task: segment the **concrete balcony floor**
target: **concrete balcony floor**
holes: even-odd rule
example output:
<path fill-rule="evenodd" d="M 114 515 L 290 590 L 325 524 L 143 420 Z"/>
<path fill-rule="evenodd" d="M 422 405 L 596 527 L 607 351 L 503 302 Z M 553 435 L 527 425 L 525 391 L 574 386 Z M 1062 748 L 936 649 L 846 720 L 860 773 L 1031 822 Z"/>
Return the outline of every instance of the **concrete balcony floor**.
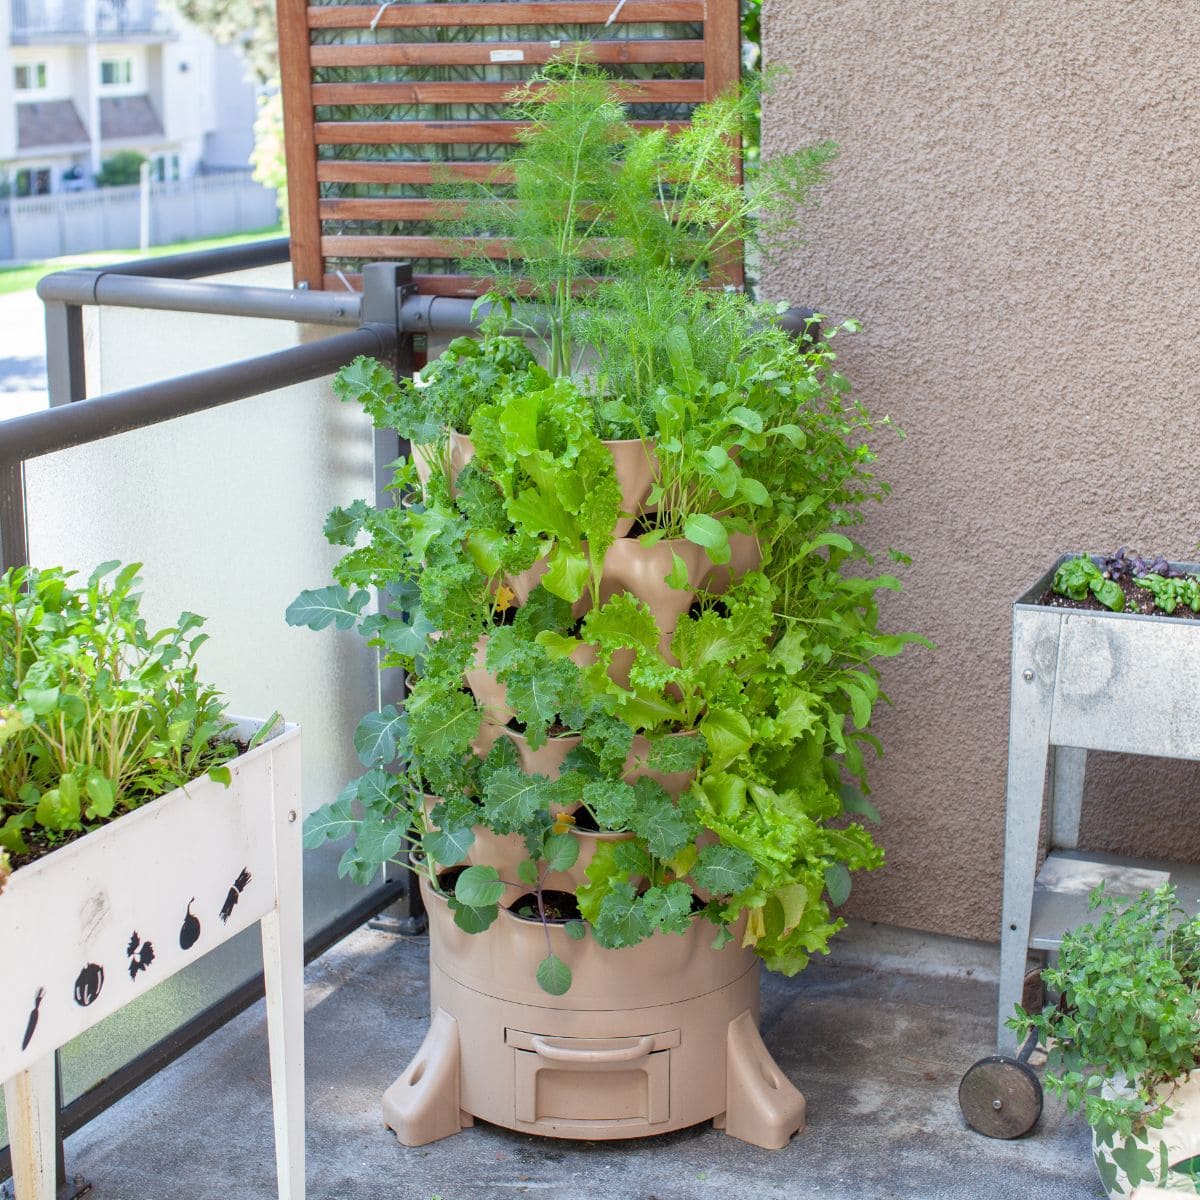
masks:
<path fill-rule="evenodd" d="M 1092 1200 L 1101 1195 L 1085 1124 L 1048 1098 L 1041 1123 L 1027 1138 L 1008 1142 L 985 1139 L 964 1125 L 956 1100 L 962 1071 L 993 1049 L 995 955 L 990 948 L 859 926 L 826 958 L 792 980 L 764 975 L 762 1033 L 777 1062 L 808 1097 L 809 1127 L 783 1151 L 763 1152 L 703 1126 L 655 1138 L 604 1144 L 541 1140 L 480 1124 L 456 1137 L 419 1148 L 401 1147 L 382 1124 L 379 1098 L 419 1046 L 428 1024 L 427 943 L 360 929 L 309 967 L 307 974 L 308 1195 L 315 1200 L 482 1200 L 521 1195 L 556 1200 L 809 1200 L 1010 1200 Z M 265 1016 L 260 1002 L 67 1141 L 68 1169 L 91 1182 L 90 1200 L 272 1200 L 275 1191 Z"/>

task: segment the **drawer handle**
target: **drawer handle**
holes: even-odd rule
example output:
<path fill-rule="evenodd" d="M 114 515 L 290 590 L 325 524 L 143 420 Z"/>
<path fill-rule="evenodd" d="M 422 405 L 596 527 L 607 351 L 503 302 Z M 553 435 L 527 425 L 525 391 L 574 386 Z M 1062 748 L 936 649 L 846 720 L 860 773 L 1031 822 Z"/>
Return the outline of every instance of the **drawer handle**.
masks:
<path fill-rule="evenodd" d="M 647 1035 L 628 1045 L 604 1049 L 574 1049 L 553 1044 L 538 1036 L 532 1036 L 531 1041 L 533 1049 L 540 1057 L 553 1061 L 576 1064 L 597 1064 L 626 1062 L 647 1056 L 653 1049 L 655 1041 L 654 1035 Z"/>

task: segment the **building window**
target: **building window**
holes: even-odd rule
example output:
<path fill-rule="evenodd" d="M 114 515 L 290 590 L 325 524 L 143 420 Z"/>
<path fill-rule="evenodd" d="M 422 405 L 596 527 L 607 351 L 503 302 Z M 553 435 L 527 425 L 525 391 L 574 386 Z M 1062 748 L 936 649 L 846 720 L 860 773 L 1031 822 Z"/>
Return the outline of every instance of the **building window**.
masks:
<path fill-rule="evenodd" d="M 18 197 L 45 195 L 51 193 L 51 184 L 52 174 L 50 168 L 24 168 L 16 171 L 14 191 Z"/>
<path fill-rule="evenodd" d="M 100 61 L 100 84 L 105 87 L 127 85 L 132 84 L 132 59 L 112 59 Z"/>
<path fill-rule="evenodd" d="M 19 91 L 31 91 L 44 90 L 47 86 L 47 67 L 45 63 L 30 63 L 14 65 L 14 90 Z"/>
<path fill-rule="evenodd" d="M 180 177 L 180 159 L 178 154 L 158 154 L 151 159 L 151 177 L 157 182 L 178 181 Z"/>

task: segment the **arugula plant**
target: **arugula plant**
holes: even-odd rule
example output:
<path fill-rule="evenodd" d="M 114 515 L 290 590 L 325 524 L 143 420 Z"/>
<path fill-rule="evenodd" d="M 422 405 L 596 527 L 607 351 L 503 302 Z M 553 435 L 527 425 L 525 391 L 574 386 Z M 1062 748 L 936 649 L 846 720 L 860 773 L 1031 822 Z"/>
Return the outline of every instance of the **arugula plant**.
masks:
<path fill-rule="evenodd" d="M 184 612 L 174 626 L 151 632 L 140 612 L 139 565 L 110 562 L 100 565 L 80 588 L 73 584 L 73 573 L 59 569 L 14 568 L 0 575 L 0 847 L 16 857 L 67 840 L 204 774 L 227 784 L 231 776 L 223 764 L 237 753 L 219 695 L 200 681 L 195 655 L 208 636 L 200 632 L 202 617 Z"/>
<path fill-rule="evenodd" d="M 1033 1029 L 1049 1048 L 1045 1086 L 1064 1100 L 1069 1111 L 1083 1110 L 1098 1139 L 1096 1161 L 1106 1188 L 1116 1184 L 1118 1162 L 1134 1187 L 1145 1182 L 1166 1186 L 1169 1164 L 1148 1148 L 1147 1130 L 1159 1129 L 1171 1111 L 1172 1087 L 1197 1067 L 1200 1024 L 1195 998 L 1200 982 L 1200 918 L 1190 915 L 1181 907 L 1173 885 L 1167 884 L 1132 898 L 1114 896 L 1099 888 L 1089 897 L 1094 919 L 1065 933 L 1056 966 L 1043 971 L 1043 980 L 1062 1000 L 1033 1015 L 1020 1008 L 1007 1024 L 1023 1038 Z M 1124 1080 L 1125 1090 L 1107 1090 L 1105 1084 Z"/>

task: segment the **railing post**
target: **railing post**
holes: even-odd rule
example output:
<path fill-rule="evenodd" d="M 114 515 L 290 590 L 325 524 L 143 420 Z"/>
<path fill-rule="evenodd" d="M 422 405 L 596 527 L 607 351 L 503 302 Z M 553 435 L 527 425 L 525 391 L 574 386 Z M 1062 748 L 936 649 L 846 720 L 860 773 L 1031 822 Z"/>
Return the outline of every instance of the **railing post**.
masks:
<path fill-rule="evenodd" d="M 52 407 L 75 402 L 86 398 L 86 376 L 82 306 L 45 300 L 45 322 L 47 365 L 47 378 L 49 402 Z"/>
<path fill-rule="evenodd" d="M 0 462 L 0 571 L 28 564 L 28 551 L 23 460 Z"/>
<path fill-rule="evenodd" d="M 397 376 L 411 376 L 414 368 L 413 336 L 402 331 L 400 314 L 403 297 L 415 291 L 411 263 L 364 263 L 361 318 L 364 323 L 392 326 L 396 331 L 395 349 L 387 364 Z M 424 908 L 419 889 L 411 872 L 407 872 L 405 896 L 371 921 L 373 928 L 410 935 L 424 932 L 426 925 Z M 411 454 L 411 445 L 394 431 L 376 429 L 374 435 L 375 485 L 377 508 L 399 503 L 397 494 L 387 489 L 391 479 L 390 466 L 399 456 Z M 379 703 L 381 708 L 389 704 L 403 704 L 404 682 L 402 671 L 392 671 L 380 676 Z"/>

